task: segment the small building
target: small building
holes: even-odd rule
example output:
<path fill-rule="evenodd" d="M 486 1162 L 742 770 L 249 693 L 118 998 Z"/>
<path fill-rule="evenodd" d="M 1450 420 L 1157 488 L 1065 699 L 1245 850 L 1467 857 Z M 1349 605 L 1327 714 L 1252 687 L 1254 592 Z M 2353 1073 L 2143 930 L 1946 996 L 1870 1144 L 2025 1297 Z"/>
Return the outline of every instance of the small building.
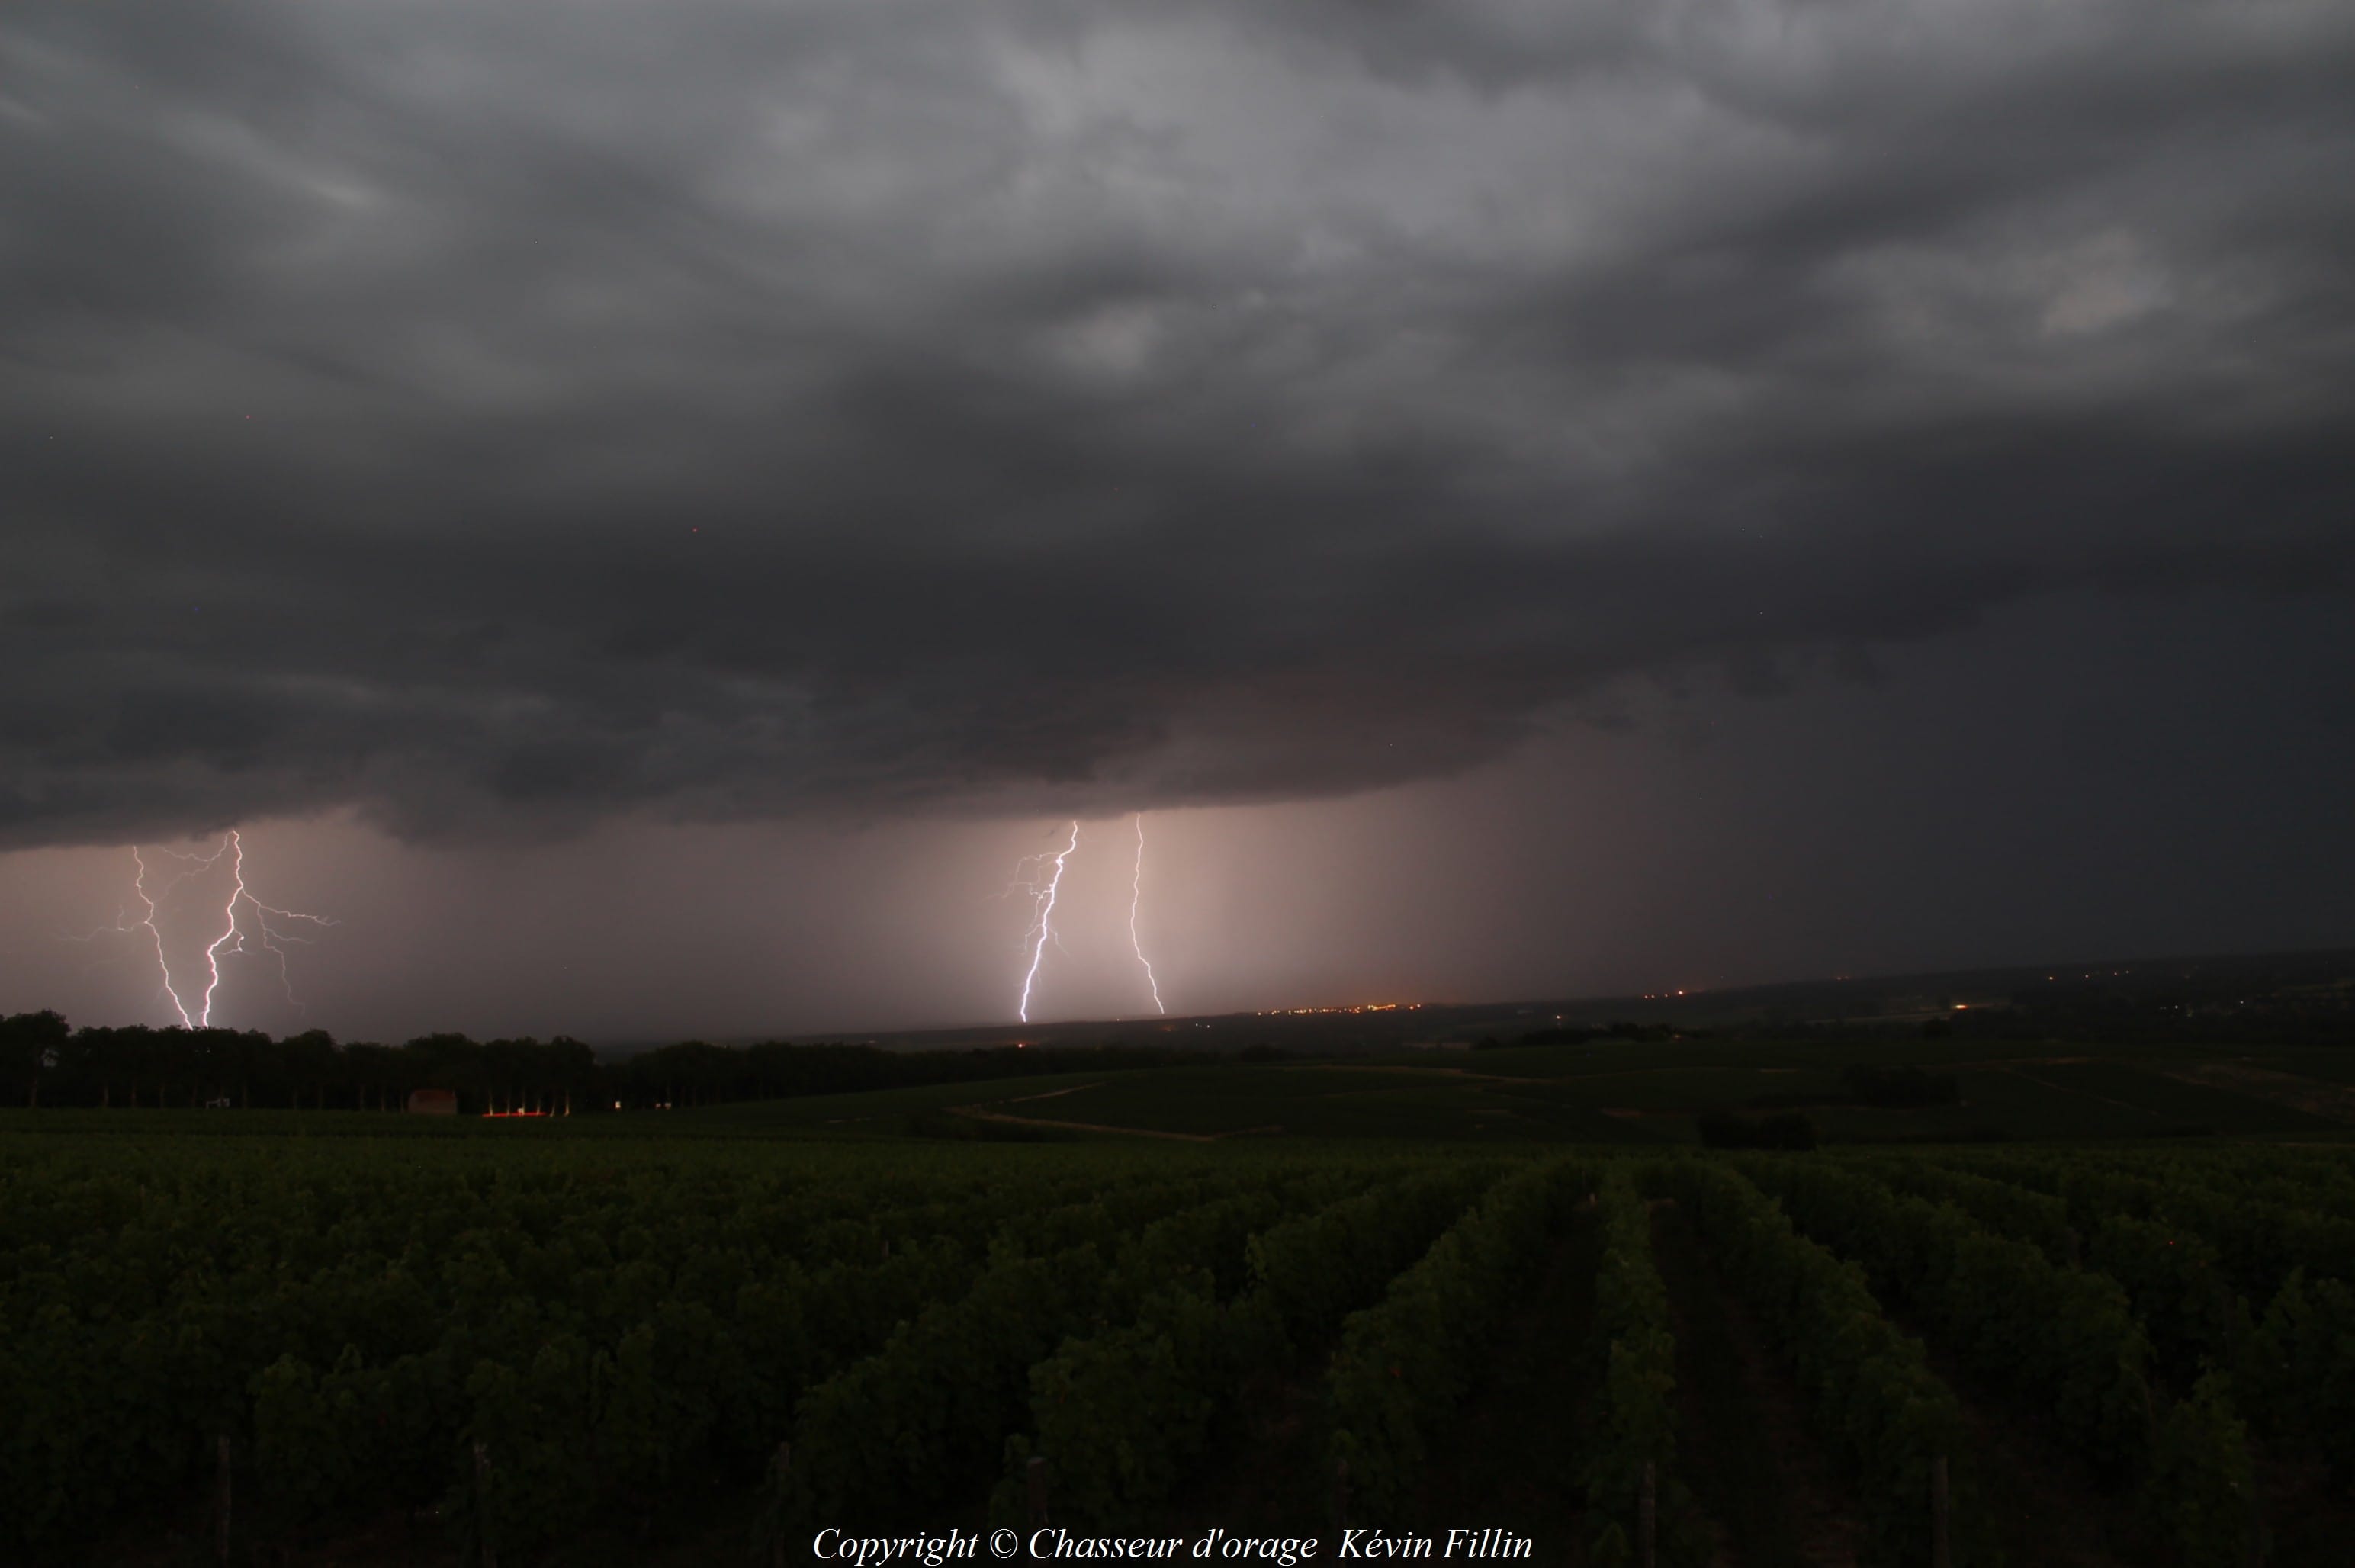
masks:
<path fill-rule="evenodd" d="M 454 1092 L 443 1089 L 421 1089 L 412 1092 L 408 1097 L 407 1109 L 411 1114 L 455 1115 L 458 1111 L 457 1096 Z"/>

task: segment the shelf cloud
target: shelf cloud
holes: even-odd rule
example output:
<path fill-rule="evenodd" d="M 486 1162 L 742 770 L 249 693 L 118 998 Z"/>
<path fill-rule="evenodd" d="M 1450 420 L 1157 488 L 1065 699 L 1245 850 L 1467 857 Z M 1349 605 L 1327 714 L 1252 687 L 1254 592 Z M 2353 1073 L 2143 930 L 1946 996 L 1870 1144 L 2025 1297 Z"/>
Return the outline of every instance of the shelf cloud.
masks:
<path fill-rule="evenodd" d="M 677 4 L 14 5 L 0 21 L 1 846 L 112 842 L 346 806 L 419 840 L 570 834 L 610 816 L 1098 811 L 1333 795 L 1462 771 L 1558 724 L 1616 723 L 1621 682 L 1710 680 L 1747 693 L 1870 675 L 1876 647 L 1945 635 L 2039 594 L 2348 595 L 2355 563 L 2355 12 L 2333 4 L 1663 5 Z"/>

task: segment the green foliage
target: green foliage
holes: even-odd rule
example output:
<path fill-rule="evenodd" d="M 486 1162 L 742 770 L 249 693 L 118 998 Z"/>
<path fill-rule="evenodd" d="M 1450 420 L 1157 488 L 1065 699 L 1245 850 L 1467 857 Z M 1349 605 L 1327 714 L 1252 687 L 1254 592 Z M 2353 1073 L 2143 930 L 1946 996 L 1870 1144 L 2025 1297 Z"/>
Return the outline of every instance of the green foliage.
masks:
<path fill-rule="evenodd" d="M 1959 1568 L 1978 1568 L 1996 1560 L 1992 1523 L 1978 1499 L 1960 1405 L 1928 1365 L 1921 1346 L 1889 1324 L 1859 1268 L 1797 1232 L 1779 1208 L 1741 1176 L 1719 1164 L 1686 1160 L 1659 1169 L 1657 1183 L 1689 1209 L 1726 1277 L 1795 1369 L 1818 1436 L 1856 1479 L 1856 1494 L 1866 1510 L 1870 1556 L 1877 1563 L 1917 1563 L 1930 1561 L 1932 1469 L 1942 1456 L 1949 1466 L 1953 1563 Z"/>
<path fill-rule="evenodd" d="M 1234 1270 L 1251 1226 L 1275 1212 L 1266 1191 L 1238 1193 L 1232 1178 L 1199 1178 L 1113 1190 L 1095 1201 L 1018 1220 L 1002 1230 L 986 1269 L 963 1298 L 937 1302 L 893 1331 L 879 1350 L 812 1388 L 797 1408 L 794 1443 L 797 1459 L 788 1505 L 803 1519 L 884 1523 L 898 1510 L 943 1499 L 958 1485 L 982 1476 L 1023 1410 L 1034 1367 L 1077 1330 L 1107 1328 L 1106 1311 L 1130 1312 L 1156 1275 L 1180 1259 L 1201 1271 L 1201 1289 L 1214 1291 L 1220 1265 Z M 1126 1365 L 1158 1364 L 1155 1346 L 1122 1345 Z M 1322 1190 L 1326 1181 L 1312 1179 L 1305 1189 Z"/>
<path fill-rule="evenodd" d="M 2056 1195 L 2090 1235 L 2087 1262 L 2126 1285 L 2167 1367 L 2186 1382 L 2205 1368 L 2233 1370 L 2234 1402 L 2262 1440 L 2277 1450 L 2322 1456 L 2343 1480 L 2355 1468 L 2355 1298 L 2338 1276 L 2350 1264 L 2345 1212 L 2355 1208 L 2355 1170 L 2339 1151 L 2268 1148 L 2137 1159 L 2074 1151 L 1974 1157 L 1972 1163 L 1991 1175 Z M 2269 1302 L 2262 1328 L 2249 1326 L 2251 1299 Z"/>
<path fill-rule="evenodd" d="M 2135 1316 L 2148 1335 L 2158 1364 L 2182 1386 L 2189 1386 L 2207 1366 L 2232 1366 L 2247 1327 L 2245 1306 L 2232 1289 L 2215 1248 L 2191 1229 L 2087 1204 L 2073 1216 L 2070 1202 L 2055 1194 L 1918 1159 L 1881 1158 L 1864 1166 L 1873 1177 L 1902 1191 L 1953 1205 L 1998 1233 L 2032 1243 L 2054 1264 L 2083 1265 L 2116 1281 L 2126 1292 Z"/>
<path fill-rule="evenodd" d="M 1659 1561 L 1670 1564 L 1707 1561 L 1708 1549 L 1689 1492 L 1676 1477 L 1675 1389 L 1676 1347 L 1666 1289 L 1653 1257 L 1649 1210 L 1625 1169 L 1607 1171 L 1597 1190 L 1603 1248 L 1598 1272 L 1592 1354 L 1601 1360 L 1601 1381 L 1583 1477 L 1585 1497 L 1593 1529 L 1590 1558 L 1607 1562 L 1637 1526 L 1642 1475 L 1648 1466 L 1654 1474 Z"/>
<path fill-rule="evenodd" d="M 1347 1314 L 1371 1298 L 1496 1172 L 1493 1164 L 1437 1170 L 1379 1188 L 1251 1238 L 1247 1258 L 1254 1287 L 1255 1309 L 1266 1315 L 1287 1343 L 1301 1350 L 1319 1345 Z"/>
<path fill-rule="evenodd" d="M 2204 1367 L 2228 1368 L 2235 1364 L 2249 1327 L 2247 1304 L 2229 1285 L 2217 1250 L 2195 1232 L 2122 1213 L 2094 1218 L 2084 1251 L 2085 1265 L 2116 1281 L 2128 1294 L 2136 1314 L 2149 1334 L 2158 1363 L 2186 1387 L 2197 1380 Z"/>
<path fill-rule="evenodd" d="M 2145 1496 L 2161 1529 L 2176 1546 L 2179 1568 L 2240 1568 L 2250 1560 L 2256 1482 L 2243 1423 L 2233 1412 L 2229 1384 L 2223 1373 L 2212 1371 L 2200 1378 L 2190 1397 L 2177 1403 L 2162 1424 L 2156 1440 L 2152 1483 Z"/>
<path fill-rule="evenodd" d="M 1561 1220 L 1572 1195 L 1592 1180 L 1584 1167 L 1552 1161 L 1508 1177 L 1433 1244 L 1421 1261 L 1393 1281 L 1380 1305 L 1348 1316 L 1327 1373 L 1327 1389 L 1334 1421 L 1333 1456 L 1348 1464 L 1352 1515 L 1375 1522 L 1400 1521 L 1412 1510 L 1414 1482 L 1433 1433 L 1453 1413 L 1468 1386 L 1477 1355 L 1489 1344 L 1516 1292 L 1544 1262 L 1546 1239 Z"/>
<path fill-rule="evenodd" d="M 774 1477 L 763 1541 L 825 1505 L 878 1522 L 979 1494 L 1002 1459 L 1049 1458 L 1058 1523 L 1155 1521 L 1268 1369 L 1332 1350 L 1327 1384 L 1359 1515 L 1401 1518 L 1561 1205 L 1593 1187 L 1592 1171 L 1451 1154 L 1115 1147 L 540 1139 L 516 1137 L 250 1138 L 211 1133 L 0 1139 L 0 1561 L 86 1559 L 100 1528 L 132 1530 L 202 1495 L 224 1435 L 238 1458 L 240 1529 L 257 1541 L 440 1501 L 465 1546 L 491 1543 L 517 1562 L 594 1524 L 625 1526 L 755 1486 L 787 1436 L 794 1463 Z M 1816 1420 L 1858 1477 L 1876 1561 L 1923 1561 L 1929 1459 L 1954 1459 L 1958 1565 L 1987 1562 L 1950 1395 L 1879 1313 L 1873 1285 L 1962 1359 L 2054 1412 L 2073 1443 L 2131 1476 L 2188 1563 L 2222 1562 L 2246 1520 L 2241 1420 L 2273 1453 L 2318 1456 L 2355 1477 L 2354 1168 L 2336 1151 L 2269 1147 L 1812 1157 L 1756 1166 L 1816 1233 L 1864 1265 L 1846 1268 L 1724 1167 L 1684 1161 L 1660 1179 L 1700 1220 L 1722 1270 L 1798 1371 Z M 1632 1478 L 1649 1456 L 1659 1477 L 1664 1557 L 1678 1562 L 1673 1349 L 1633 1195 L 1605 1180 L 1593 1459 L 1594 1560 L 1632 1546 Z M 1299 1071 L 1303 1097 L 1390 1093 L 1380 1074 Z M 2182 1403 L 2143 1396 L 2143 1331 Z"/>
<path fill-rule="evenodd" d="M 1157 1218 L 1238 1190 L 1238 1179 L 1122 1150 L 1039 1151 L 1036 1168 L 1007 1168 L 1032 1151 L 900 1153 L 889 1163 L 847 1151 L 655 1144 L 634 1156 L 598 1143 L 517 1146 L 207 1138 L 86 1140 L 81 1153 L 0 1143 L 0 1558 L 54 1553 L 178 1500 L 208 1481 L 221 1435 L 253 1469 L 250 1520 L 282 1531 L 442 1501 L 464 1539 L 522 1546 L 603 1519 L 632 1525 L 717 1482 L 752 1482 L 809 1388 L 878 1349 L 900 1323 L 970 1291 L 996 1237 L 1020 1256 L 1067 1249 L 1073 1236 L 1135 1234 Z M 1360 1182 L 1350 1161 L 1320 1160 L 1308 1169 L 1255 1161 L 1241 1184 Z M 1240 1278 L 1243 1242 L 1197 1231 L 1165 1256 L 1196 1246 Z M 492 1478 L 477 1487 L 471 1445 L 480 1440 Z"/>
<path fill-rule="evenodd" d="M 895 1331 L 881 1350 L 813 1389 L 801 1402 L 793 1445 L 814 1520 L 864 1527 L 936 1504 L 961 1478 L 984 1472 L 1022 1403 L 1028 1367 L 1048 1353 L 1092 1304 L 1104 1266 L 1095 1245 L 1082 1245 L 1047 1257 L 1002 1253 L 963 1300 L 936 1304 Z"/>
<path fill-rule="evenodd" d="M 1032 1435 L 1017 1435 L 1006 1442 L 1006 1477 L 992 1497 L 993 1521 L 1018 1525 L 1026 1515 L 1028 1462 L 1037 1453 L 1049 1455 L 1055 1520 L 1076 1528 L 1142 1525 L 1172 1493 L 1209 1438 L 1214 1421 L 1252 1349 L 1245 1316 L 1231 1312 L 1209 1294 L 1207 1275 L 1194 1275 L 1152 1303 L 1145 1317 L 1127 1327 L 1070 1340 L 1030 1371 Z"/>
<path fill-rule="evenodd" d="M 2099 1474 L 2114 1484 L 2139 1482 L 2146 1507 L 2169 1529 L 2185 1563 L 2213 1563 L 2246 1537 L 2254 1497 L 2242 1427 L 2221 1374 L 2203 1376 L 2193 1396 L 2160 1419 L 2160 1398 L 2142 1374 L 2151 1347 L 2124 1288 L 2111 1277 L 2055 1264 L 2033 1245 L 1990 1232 L 1954 1206 L 1899 1194 L 1867 1174 L 1779 1162 L 1759 1166 L 1761 1179 L 1782 1197 L 1804 1229 L 1859 1259 L 1975 1371 L 2026 1403 L 2042 1403 Z M 2135 1221 L 2093 1215 L 2097 1244 L 2147 1268 L 2166 1238 Z M 2171 1289 L 2190 1289 L 2193 1307 L 2215 1301 L 2216 1284 L 2164 1272 L 2151 1287 L 2167 1305 Z"/>
<path fill-rule="evenodd" d="M 488 1544 L 503 1551 L 537 1547 L 591 1514 L 596 1496 L 596 1458 L 588 1440 L 595 1403 L 593 1383 L 604 1369 L 584 1340 L 569 1334 L 548 1340 L 521 1366 L 486 1360 L 475 1365 L 464 1387 L 472 1414 L 463 1437 L 469 1445 L 479 1445 L 486 1459 L 479 1476 L 464 1470 L 443 1500 L 443 1512 L 465 1545 Z"/>
<path fill-rule="evenodd" d="M 1865 1265 L 1873 1290 L 1916 1315 L 1982 1378 L 2051 1410 L 2068 1439 L 2112 1482 L 2138 1479 L 2147 1471 L 2151 1397 L 2143 1371 L 2150 1348 L 2122 1289 L 2107 1278 L 2056 1265 L 2032 1245 L 1990 1232 L 1954 1207 L 1900 1194 L 1862 1173 L 1808 1162 L 1761 1162 L 1751 1169 L 1809 1235 Z"/>
<path fill-rule="evenodd" d="M 2295 1271 L 2268 1307 L 2248 1347 L 2242 1381 L 2261 1431 L 2268 1442 L 2286 1451 L 2310 1454 L 2327 1462 L 2340 1486 L 2355 1476 L 2355 1288 L 2337 1280 L 2309 1281 Z"/>
<path fill-rule="evenodd" d="M 2072 1224 L 2067 1203 L 2051 1195 L 1917 1157 L 1880 1156 L 1859 1164 L 1870 1175 L 1899 1190 L 1932 1200 L 1947 1202 L 2003 1234 L 2030 1243 L 2056 1264 L 2073 1264 L 2083 1243 Z"/>
<path fill-rule="evenodd" d="M 2112 1168 L 2107 1161 L 2062 1157 L 2040 1162 L 2071 1208 L 2088 1225 L 2105 1217 L 2126 1214 L 2190 1231 L 2212 1246 L 2232 1288 L 2252 1301 L 2269 1300 L 2294 1270 L 2304 1270 L 2309 1277 L 2355 1278 L 2355 1219 L 2311 1206 L 2319 1195 L 2306 1182 L 2283 1186 L 2235 1179 L 2225 1166 L 2182 1160 L 2147 1163 L 2132 1171 Z"/>
<path fill-rule="evenodd" d="M 1208 1443 L 1220 1418 L 1231 1413 L 1244 1379 L 1281 1360 L 1289 1347 L 1284 1332 L 1321 1336 L 1339 1312 L 1371 1299 L 1396 1268 L 1421 1252 L 1464 1202 L 1468 1173 L 1459 1170 L 1417 1174 L 1331 1202 L 1342 1184 L 1327 1179 L 1301 1183 L 1281 1202 L 1273 1193 L 1251 1194 L 1177 1215 L 1151 1228 L 1125 1252 L 1103 1294 L 1113 1321 L 1133 1309 L 1135 1321 L 1071 1339 L 1031 1370 L 1031 1432 L 1007 1440 L 1006 1477 L 993 1497 L 993 1515 L 1001 1523 L 1019 1524 L 1028 1507 L 1027 1466 L 1036 1453 L 1048 1456 L 1056 1520 L 1078 1526 L 1130 1527 L 1151 1520 Z M 1357 1301 L 1337 1298 L 1352 1281 L 1364 1292 Z M 1136 1288 L 1157 1280 L 1161 1288 L 1135 1299 Z M 1272 1224 L 1295 1207 L 1310 1212 Z M 1247 1259 L 1249 1285 L 1235 1295 Z"/>

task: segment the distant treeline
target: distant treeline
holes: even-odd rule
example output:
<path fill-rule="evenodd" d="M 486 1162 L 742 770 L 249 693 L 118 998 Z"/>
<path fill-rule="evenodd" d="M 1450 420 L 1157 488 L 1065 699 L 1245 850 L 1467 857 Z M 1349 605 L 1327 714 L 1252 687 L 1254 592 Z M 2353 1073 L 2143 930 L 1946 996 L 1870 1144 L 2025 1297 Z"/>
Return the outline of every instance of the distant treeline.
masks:
<path fill-rule="evenodd" d="M 2145 992 L 2054 983 L 2043 988 L 2017 990 L 2004 1002 L 1956 1005 L 1951 995 L 1934 997 L 1935 1017 L 1823 1017 L 1795 1008 L 1770 1008 L 1755 1018 L 1712 1018 L 1709 1023 L 1613 1021 L 1600 1024 L 1567 1023 L 1477 1040 L 1475 1049 L 1613 1041 L 1661 1042 L 1674 1040 L 1881 1041 L 1900 1039 L 2000 1042 L 2060 1040 L 2091 1044 L 2156 1045 L 2266 1044 L 2355 1047 L 2355 986 L 2344 985 L 2272 994 L 2241 995 L 2221 981 L 2198 989 L 2184 985 Z"/>
<path fill-rule="evenodd" d="M 1489 1034 L 1476 1040 L 1472 1049 L 1485 1050 L 1542 1044 L 1580 1044 L 1602 1041 L 1664 1042 L 1675 1040 L 1710 1038 L 1710 1030 L 1657 1023 L 1641 1023 L 1623 1019 L 1597 1025 L 1560 1025 L 1544 1027 L 1503 1039 Z"/>
<path fill-rule="evenodd" d="M 2052 994 L 2017 992 L 2006 1007 L 1970 1007 L 1913 1027 L 1925 1037 L 1962 1040 L 2014 1041 L 2061 1040 L 2109 1044 L 2190 1045 L 2265 1044 L 2329 1046 L 2355 1046 L 2355 992 L 2342 987 L 2307 994 L 2234 996 L 2185 990 L 2151 996 L 2090 990 L 2070 991 L 2056 986 Z M 1870 1026 L 1850 1026 L 1873 1033 Z"/>
<path fill-rule="evenodd" d="M 1092 1046 L 1035 1046 L 896 1053 L 868 1045 L 764 1043 L 737 1049 L 692 1040 L 605 1061 L 577 1040 L 501 1039 L 480 1043 L 460 1034 L 433 1034 L 400 1044 L 339 1043 L 323 1029 L 285 1037 L 218 1029 L 73 1028 L 54 1010 L 0 1018 L 0 1093 L 26 1106 L 229 1106 L 400 1110 L 415 1090 L 450 1090 L 463 1114 L 535 1111 L 553 1113 L 698 1105 L 1066 1072 L 1102 1072 L 1233 1059 L 1205 1051 Z"/>

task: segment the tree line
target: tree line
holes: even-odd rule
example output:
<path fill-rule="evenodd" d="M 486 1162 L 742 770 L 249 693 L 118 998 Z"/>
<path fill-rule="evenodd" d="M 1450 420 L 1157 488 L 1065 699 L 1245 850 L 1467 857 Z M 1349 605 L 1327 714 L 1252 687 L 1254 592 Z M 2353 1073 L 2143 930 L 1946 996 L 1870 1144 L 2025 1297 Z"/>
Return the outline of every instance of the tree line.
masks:
<path fill-rule="evenodd" d="M 319 1029 L 277 1039 L 254 1029 L 72 1027 L 55 1010 L 0 1017 L 0 1093 L 24 1106 L 303 1108 L 399 1111 L 417 1090 L 442 1090 L 455 1094 L 460 1114 L 564 1114 L 700 1105 L 1066 1072 L 1117 1070 L 1231 1059 L 1222 1053 L 1119 1046 L 1012 1046 L 932 1051 L 893 1051 L 864 1044 L 765 1042 L 739 1048 L 689 1040 L 614 1059 L 600 1059 L 588 1044 L 566 1037 L 474 1040 L 460 1033 L 432 1033 L 398 1045 L 339 1041 Z"/>

